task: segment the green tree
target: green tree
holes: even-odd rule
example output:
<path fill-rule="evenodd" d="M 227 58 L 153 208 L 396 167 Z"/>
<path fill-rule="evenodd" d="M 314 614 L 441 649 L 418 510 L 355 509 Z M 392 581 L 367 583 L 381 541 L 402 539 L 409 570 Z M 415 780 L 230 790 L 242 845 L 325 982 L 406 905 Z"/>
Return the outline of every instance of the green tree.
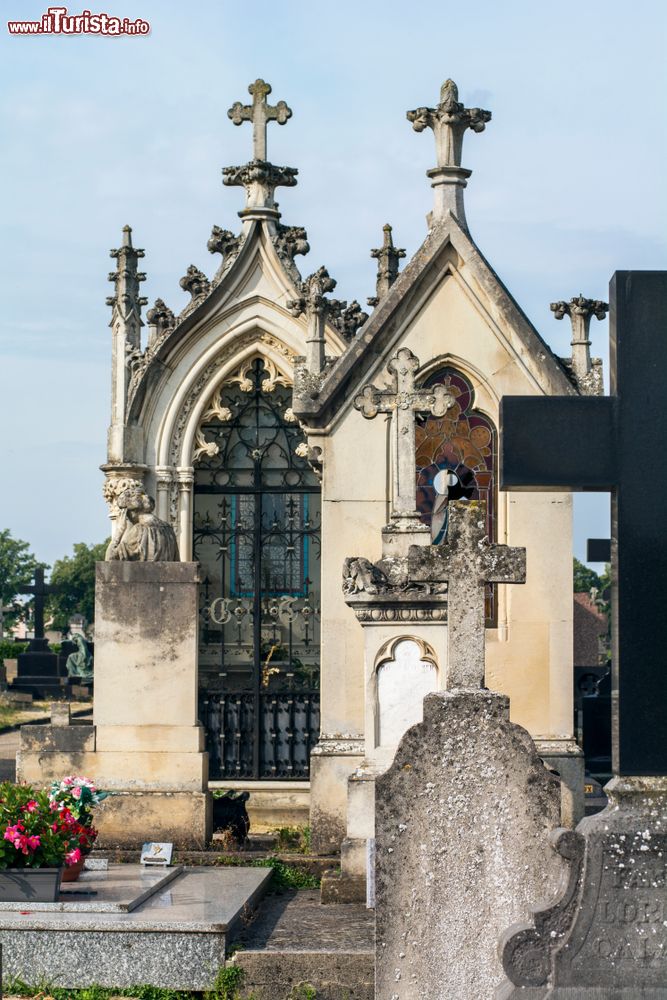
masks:
<path fill-rule="evenodd" d="M 88 623 L 94 621 L 95 563 L 104 560 L 109 540 L 96 545 L 88 545 L 84 543 L 74 543 L 74 554 L 55 561 L 49 583 L 58 587 L 58 591 L 51 594 L 48 600 L 48 614 L 53 617 L 52 628 L 62 631 L 66 630 L 71 616 L 75 614 L 82 614 Z"/>
<path fill-rule="evenodd" d="M 573 563 L 573 588 L 574 592 L 584 592 L 588 593 L 593 587 L 600 589 L 600 578 L 598 574 L 583 564 L 578 559 L 574 558 Z"/>
<path fill-rule="evenodd" d="M 2 529 L 0 533 L 0 598 L 3 606 L 9 606 L 15 603 L 17 597 L 22 594 L 22 587 L 32 581 L 35 570 L 38 566 L 49 568 L 45 563 L 40 563 L 30 550 L 29 543 L 12 537 L 11 532 L 7 529 Z M 4 628 L 10 625 L 27 612 L 31 605 L 31 601 L 26 601 L 21 605 L 17 605 L 15 613 L 4 613 Z"/>

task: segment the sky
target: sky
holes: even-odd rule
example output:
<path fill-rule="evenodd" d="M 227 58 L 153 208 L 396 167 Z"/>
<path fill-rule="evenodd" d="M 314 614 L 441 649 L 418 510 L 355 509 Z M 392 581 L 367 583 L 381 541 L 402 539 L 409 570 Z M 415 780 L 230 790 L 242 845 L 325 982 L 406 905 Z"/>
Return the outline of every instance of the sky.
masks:
<path fill-rule="evenodd" d="M 0 0 L 0 216 L 2 260 L 0 271 L 0 459 L 5 478 L 0 495 L 0 527 L 29 542 L 37 557 L 51 564 L 79 542 L 98 543 L 109 533 L 101 491 L 109 415 L 110 371 L 109 248 L 119 246 L 124 223 L 133 226 L 135 246 L 145 247 L 143 293 L 180 311 L 188 299 L 177 283 L 191 262 L 211 276 L 217 264 L 205 248 L 213 223 L 238 232 L 242 191 L 221 185 L 221 168 L 251 159 L 250 127 L 235 128 L 225 114 L 234 101 L 248 102 L 247 85 L 260 75 L 274 86 L 271 101 L 285 100 L 294 112 L 286 127 L 269 126 L 268 155 L 272 162 L 299 168 L 299 186 L 278 191 L 284 223 L 306 226 L 312 253 L 297 262 L 306 274 L 323 264 L 338 281 L 337 297 L 362 301 L 374 293 L 375 265 L 368 250 L 381 244 L 382 224 L 391 222 L 396 242 L 413 254 L 425 237 L 432 192 L 424 172 L 436 163 L 432 133 L 415 134 L 404 117 L 407 109 L 436 104 L 443 79 L 454 78 L 464 103 L 492 110 L 493 119 L 483 134 L 466 134 L 463 165 L 474 170 L 466 192 L 466 211 L 472 237 L 555 353 L 569 355 L 569 321 L 555 322 L 548 303 L 580 294 L 606 300 L 613 270 L 666 268 L 667 200 L 664 180 L 667 139 L 667 5 L 661 0 L 601 0 L 434 2 L 284 0 L 280 3 L 107 1 L 103 12 L 150 22 L 148 35 L 118 38 L 83 35 L 9 36 L 6 20 L 38 20 L 48 5 L 24 0 Z M 575 554 L 583 559 L 586 537 L 609 535 L 608 498 L 588 495 L 575 497 Z M 593 353 L 607 359 L 607 321 L 592 320 Z"/>

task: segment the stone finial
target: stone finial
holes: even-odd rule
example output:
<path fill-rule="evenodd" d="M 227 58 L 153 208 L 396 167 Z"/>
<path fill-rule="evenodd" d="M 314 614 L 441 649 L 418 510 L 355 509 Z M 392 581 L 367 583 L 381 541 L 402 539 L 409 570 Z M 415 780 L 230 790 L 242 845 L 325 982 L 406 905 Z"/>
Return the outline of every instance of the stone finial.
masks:
<path fill-rule="evenodd" d="M 566 314 L 570 317 L 572 328 L 572 370 L 577 381 L 585 380 L 592 369 L 589 332 L 591 318 L 595 316 L 598 320 L 603 320 L 609 309 L 608 304 L 602 301 L 589 299 L 581 295 L 574 297 L 569 302 L 561 301 L 550 303 L 550 308 L 557 320 L 562 320 Z"/>
<path fill-rule="evenodd" d="M 463 136 L 467 129 L 481 133 L 491 119 L 491 112 L 478 108 L 466 108 L 458 99 L 458 88 L 449 78 L 441 87 L 440 102 L 436 108 L 422 107 L 407 112 L 407 117 L 416 132 L 423 132 L 428 126 L 435 134 L 437 167 L 427 172 L 435 192 L 433 220 L 441 219 L 451 212 L 463 227 L 467 229 L 463 200 L 463 191 L 471 172 L 461 166 Z"/>
<path fill-rule="evenodd" d="M 137 270 L 137 261 L 144 256 L 144 250 L 132 247 L 132 228 L 127 224 L 123 229 L 122 247 L 110 250 L 110 256 L 118 261 L 116 271 L 109 273 L 108 280 L 115 284 L 115 294 L 107 298 L 106 302 L 113 310 L 110 326 L 115 327 L 119 325 L 123 327 L 125 341 L 133 347 L 140 348 L 140 331 L 143 324 L 141 318 L 141 307 L 147 304 L 147 299 L 139 294 L 139 284 L 146 280 L 146 274 Z"/>
<path fill-rule="evenodd" d="M 284 101 L 279 101 L 276 106 L 270 106 L 267 102 L 267 97 L 272 91 L 271 86 L 260 78 L 248 86 L 248 91 L 252 97 L 252 105 L 243 105 L 239 102 L 235 102 L 227 113 L 234 125 L 240 126 L 245 120 L 253 123 L 253 161 L 267 161 L 267 126 L 270 121 L 275 121 L 280 125 L 284 125 L 292 115 L 292 111 Z"/>
<path fill-rule="evenodd" d="M 336 281 L 331 278 L 325 267 L 321 267 L 299 284 L 299 297 L 288 301 L 286 305 L 294 317 L 305 315 L 308 323 L 308 329 L 306 339 L 306 368 L 311 375 L 319 375 L 325 368 L 325 327 L 327 319 L 333 321 L 337 319 L 348 303 L 333 299 L 328 299 L 324 296 L 336 287 Z"/>
<path fill-rule="evenodd" d="M 212 229 L 210 238 L 207 242 L 207 248 L 210 253 L 219 253 L 223 258 L 223 262 L 226 257 L 237 253 L 244 238 L 235 234 L 216 225 L 214 225 Z"/>
<path fill-rule="evenodd" d="M 356 335 L 358 330 L 366 321 L 369 317 L 367 312 L 363 311 L 357 300 L 353 300 L 339 315 L 335 320 L 335 324 L 346 341 L 351 341 Z"/>
<path fill-rule="evenodd" d="M 383 228 L 383 245 L 379 248 L 371 249 L 370 256 L 378 261 L 376 285 L 376 296 L 367 298 L 367 304 L 374 307 L 378 305 L 381 299 L 386 295 L 399 274 L 399 260 L 406 257 L 406 249 L 396 248 L 393 242 L 391 225 L 387 224 Z"/>
<path fill-rule="evenodd" d="M 173 312 L 164 302 L 161 298 L 157 298 L 152 308 L 147 312 L 146 317 L 149 328 L 149 339 L 148 346 L 151 347 L 169 333 L 175 326 L 175 317 Z"/>
<path fill-rule="evenodd" d="M 276 234 L 273 240 L 274 245 L 279 256 L 287 258 L 291 260 L 298 255 L 305 255 L 309 253 L 310 249 L 305 228 L 294 226 L 286 226 L 278 224 L 276 228 Z"/>
<path fill-rule="evenodd" d="M 210 283 L 206 276 L 198 269 L 194 265 L 190 265 L 186 273 L 179 281 L 180 286 L 184 291 L 188 291 L 192 297 L 192 302 L 203 298 L 210 292 Z"/>
<path fill-rule="evenodd" d="M 243 186 L 246 193 L 246 206 L 238 215 L 247 223 L 254 219 L 265 219 L 273 222 L 275 232 L 275 223 L 280 216 L 274 194 L 277 186 L 296 186 L 298 169 L 289 167 L 278 167 L 266 162 L 254 161 L 245 165 L 228 167 L 223 168 L 223 184 L 229 186 Z"/>
<path fill-rule="evenodd" d="M 270 224 L 271 234 L 275 235 L 275 224 L 280 215 L 274 197 L 275 188 L 279 186 L 295 186 L 298 171 L 294 168 L 275 166 L 267 161 L 267 150 L 266 133 L 268 122 L 274 121 L 283 126 L 293 114 L 291 110 L 283 100 L 270 107 L 266 99 L 271 92 L 271 86 L 259 78 L 247 88 L 253 99 L 252 105 L 243 105 L 237 101 L 228 111 L 228 116 L 235 125 L 241 125 L 245 120 L 253 123 L 253 160 L 245 165 L 223 168 L 223 184 L 233 186 L 244 186 L 246 194 L 246 206 L 239 214 L 247 225 L 254 219 L 262 219 Z"/>
<path fill-rule="evenodd" d="M 105 300 L 112 309 L 110 326 L 112 330 L 112 382 L 111 419 L 108 440 L 107 461 L 117 462 L 124 461 L 127 443 L 125 422 L 133 370 L 131 360 L 141 356 L 141 329 L 143 325 L 141 311 L 148 301 L 146 297 L 140 295 L 140 285 L 146 278 L 146 274 L 137 270 L 138 260 L 144 256 L 144 250 L 132 247 L 132 229 L 127 224 L 123 229 L 121 247 L 110 250 L 110 256 L 117 261 L 116 270 L 107 276 L 114 285 L 114 294 Z"/>

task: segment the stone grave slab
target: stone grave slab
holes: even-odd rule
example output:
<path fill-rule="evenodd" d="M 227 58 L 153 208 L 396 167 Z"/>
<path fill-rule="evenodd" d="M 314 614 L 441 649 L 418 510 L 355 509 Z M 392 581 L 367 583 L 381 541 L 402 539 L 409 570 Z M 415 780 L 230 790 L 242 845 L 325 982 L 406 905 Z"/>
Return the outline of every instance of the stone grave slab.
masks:
<path fill-rule="evenodd" d="M 272 871 L 261 868 L 190 868 L 138 872 L 139 866 L 110 865 L 108 872 L 84 872 L 77 883 L 72 884 L 55 904 L 21 904 L 23 909 L 0 909 L 0 937 L 4 976 L 14 976 L 34 985 L 46 981 L 63 988 L 79 988 L 92 985 L 123 988 L 144 984 L 182 990 L 203 990 L 212 987 L 219 969 L 224 965 L 229 935 L 239 921 L 257 905 L 268 885 Z M 97 896 L 68 899 L 67 893 L 97 892 Z"/>

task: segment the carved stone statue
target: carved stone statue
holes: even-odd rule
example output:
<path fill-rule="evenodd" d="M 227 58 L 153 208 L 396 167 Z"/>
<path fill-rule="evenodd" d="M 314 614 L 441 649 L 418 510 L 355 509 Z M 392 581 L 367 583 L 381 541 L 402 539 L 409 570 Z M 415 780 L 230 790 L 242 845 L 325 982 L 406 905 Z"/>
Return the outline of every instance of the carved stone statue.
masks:
<path fill-rule="evenodd" d="M 70 678 L 75 677 L 86 679 L 92 678 L 93 674 L 93 659 L 91 655 L 90 650 L 83 636 L 79 633 L 73 633 L 70 640 L 76 644 L 77 650 L 69 655 L 66 662 L 66 667 L 67 673 Z"/>
<path fill-rule="evenodd" d="M 155 500 L 146 494 L 143 489 L 133 486 L 126 490 L 118 497 L 117 506 L 120 512 L 118 520 L 118 533 L 116 539 L 111 542 L 106 553 L 106 561 L 179 561 L 177 541 L 172 527 L 154 513 Z"/>

